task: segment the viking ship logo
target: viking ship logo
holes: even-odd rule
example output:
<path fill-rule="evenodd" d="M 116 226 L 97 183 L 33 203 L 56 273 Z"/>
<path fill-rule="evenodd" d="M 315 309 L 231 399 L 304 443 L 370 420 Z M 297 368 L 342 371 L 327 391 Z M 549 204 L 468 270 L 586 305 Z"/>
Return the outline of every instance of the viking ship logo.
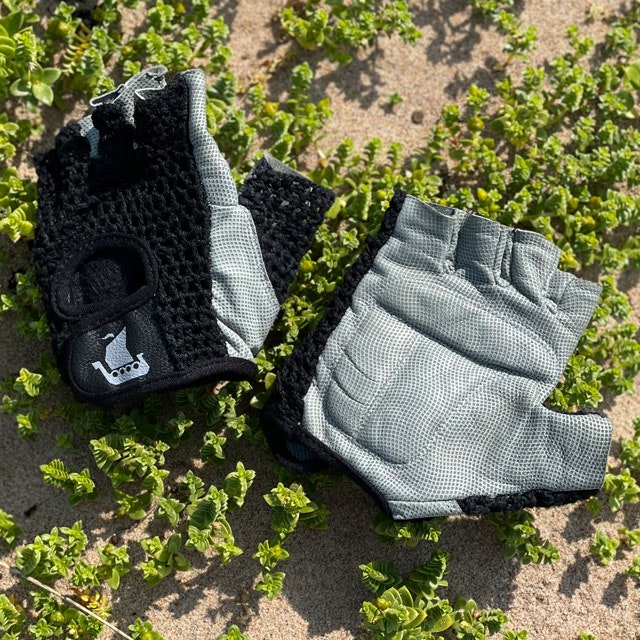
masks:
<path fill-rule="evenodd" d="M 148 373 L 149 369 L 149 365 L 145 360 L 142 353 L 137 354 L 135 360 L 127 349 L 126 338 L 126 326 L 114 337 L 113 333 L 106 334 L 101 340 L 112 339 L 106 346 L 104 359 L 109 369 L 105 368 L 102 362 L 98 361 L 91 363 L 95 370 L 99 370 L 110 385 L 119 385 L 131 380 L 142 376 Z"/>

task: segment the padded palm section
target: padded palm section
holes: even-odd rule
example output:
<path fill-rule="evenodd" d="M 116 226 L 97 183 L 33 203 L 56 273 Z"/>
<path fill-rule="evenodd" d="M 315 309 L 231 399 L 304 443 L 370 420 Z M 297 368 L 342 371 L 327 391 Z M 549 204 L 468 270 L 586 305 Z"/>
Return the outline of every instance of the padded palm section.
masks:
<path fill-rule="evenodd" d="M 423 203 L 407 195 L 391 233 L 350 295 L 350 300 L 328 337 L 321 332 L 314 377 L 306 389 L 298 432 L 288 429 L 319 455 L 347 469 L 378 498 L 395 518 L 406 519 L 525 506 L 556 495 L 555 503 L 575 499 L 601 486 L 612 429 L 608 420 L 598 415 L 570 415 L 551 412 L 542 403 L 553 389 L 590 318 L 599 296 L 599 287 L 556 269 L 560 251 L 538 234 L 508 228 L 478 216 Z"/>
<path fill-rule="evenodd" d="M 82 305 L 114 301 L 122 299 L 132 294 L 145 284 L 143 275 L 145 271 L 144 267 L 136 253 L 128 253 L 122 249 L 114 251 L 102 251 L 96 254 L 81 266 L 74 275 L 70 289 L 71 305 Z"/>

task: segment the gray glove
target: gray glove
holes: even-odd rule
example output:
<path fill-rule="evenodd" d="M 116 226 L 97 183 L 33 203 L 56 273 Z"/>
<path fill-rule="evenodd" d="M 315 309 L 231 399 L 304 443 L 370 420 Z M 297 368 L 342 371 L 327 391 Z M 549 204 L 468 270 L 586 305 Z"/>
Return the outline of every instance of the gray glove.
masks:
<path fill-rule="evenodd" d="M 297 470 L 317 468 L 319 462 L 335 465 L 359 482 L 394 519 L 413 519 L 465 513 L 470 514 L 566 503 L 592 495 L 602 484 L 611 436 L 611 422 L 604 416 L 592 413 L 565 414 L 549 410 L 542 404 L 557 383 L 592 314 L 600 293 L 599 286 L 557 269 L 560 250 L 537 233 L 509 228 L 479 216 L 418 200 L 401 192 L 395 195 L 377 237 L 371 238 L 318 327 L 305 344 L 288 358 L 263 414 L 262 425 L 280 461 Z"/>

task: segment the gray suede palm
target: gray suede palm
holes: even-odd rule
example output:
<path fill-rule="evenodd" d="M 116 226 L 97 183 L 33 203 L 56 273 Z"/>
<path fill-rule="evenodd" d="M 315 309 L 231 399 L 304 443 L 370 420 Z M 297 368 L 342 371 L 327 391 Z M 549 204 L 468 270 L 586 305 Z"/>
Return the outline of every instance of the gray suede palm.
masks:
<path fill-rule="evenodd" d="M 475 511 L 463 508 L 470 499 L 489 505 L 499 497 L 546 492 L 579 492 L 598 489 L 603 480 L 611 434 L 611 422 L 599 414 L 561 414 L 542 405 L 558 381 L 573 350 L 590 319 L 600 293 L 599 286 L 557 269 L 560 250 L 537 233 L 508 228 L 488 219 L 406 196 L 390 236 L 377 252 L 371 266 L 354 290 L 348 308 L 326 341 L 317 362 L 314 376 L 304 396 L 303 411 L 291 440 L 309 444 L 315 452 L 324 451 L 381 500 L 395 519 L 413 519 Z M 300 444 L 288 443 L 289 454 L 302 460 Z"/>

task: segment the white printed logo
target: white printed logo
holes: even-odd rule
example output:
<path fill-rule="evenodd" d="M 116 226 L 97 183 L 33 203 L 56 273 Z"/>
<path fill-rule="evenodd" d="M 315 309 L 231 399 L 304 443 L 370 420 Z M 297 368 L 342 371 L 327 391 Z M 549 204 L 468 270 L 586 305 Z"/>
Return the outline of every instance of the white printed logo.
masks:
<path fill-rule="evenodd" d="M 106 334 L 101 340 L 112 339 L 106 346 L 104 359 L 110 370 L 107 370 L 100 361 L 93 362 L 92 365 L 95 369 L 100 371 L 109 384 L 114 385 L 119 385 L 130 380 L 143 376 L 149 371 L 149 365 L 145 360 L 142 353 L 137 354 L 135 360 L 127 349 L 126 338 L 126 326 L 114 337 L 113 333 Z"/>

